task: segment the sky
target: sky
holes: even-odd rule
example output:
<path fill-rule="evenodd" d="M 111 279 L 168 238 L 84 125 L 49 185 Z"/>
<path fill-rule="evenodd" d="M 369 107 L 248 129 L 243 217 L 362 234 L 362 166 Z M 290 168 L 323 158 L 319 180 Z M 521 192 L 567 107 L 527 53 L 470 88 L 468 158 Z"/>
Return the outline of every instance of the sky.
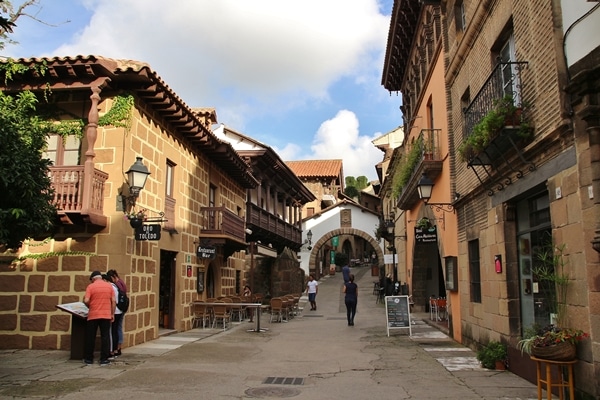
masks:
<path fill-rule="evenodd" d="M 384 89 L 381 79 L 393 0 L 38 0 L 38 4 L 25 10 L 36 19 L 21 17 L 11 38 L 19 43 L 0 49 L 0 55 L 16 58 L 92 55 L 146 62 L 189 107 L 215 107 L 219 122 L 274 149 L 282 160 L 343 159 L 344 176 L 366 176 L 370 180 L 377 179 L 375 165 L 383 159 L 383 152 L 373 146 L 372 141 L 402 124 L 400 111 L 401 97 Z M 13 6 L 21 4 L 23 0 L 12 0 Z"/>

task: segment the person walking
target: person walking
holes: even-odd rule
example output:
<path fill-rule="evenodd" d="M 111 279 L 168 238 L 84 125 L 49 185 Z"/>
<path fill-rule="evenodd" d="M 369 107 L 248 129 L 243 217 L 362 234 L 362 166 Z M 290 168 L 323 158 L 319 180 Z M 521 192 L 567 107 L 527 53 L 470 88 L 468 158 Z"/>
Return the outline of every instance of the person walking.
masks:
<path fill-rule="evenodd" d="M 350 268 L 347 263 L 342 268 L 342 272 L 344 283 L 345 284 L 349 282 L 350 280 Z"/>
<path fill-rule="evenodd" d="M 311 305 L 311 311 L 315 311 L 317 309 L 316 300 L 316 296 L 318 292 L 318 282 L 314 279 L 313 275 L 309 275 L 306 292 L 308 293 L 308 298 Z"/>
<path fill-rule="evenodd" d="M 120 356 L 122 353 L 122 345 L 124 341 L 123 327 L 123 323 L 126 310 L 120 310 L 120 317 L 115 316 L 115 320 L 112 326 L 116 326 L 117 336 L 116 348 L 112 349 L 115 356 Z M 119 290 L 127 296 L 127 286 L 125 282 L 121 279 L 115 269 L 112 269 L 107 272 L 111 282 L 115 284 Z"/>
<path fill-rule="evenodd" d="M 345 303 L 347 311 L 347 316 L 348 326 L 354 326 L 354 318 L 356 313 L 358 288 L 356 283 L 353 282 L 355 278 L 353 274 L 349 274 L 349 282 L 345 283 L 343 289 L 343 293 L 345 293 Z"/>
<path fill-rule="evenodd" d="M 101 341 L 100 366 L 110 365 L 109 357 L 110 351 L 110 328 L 114 318 L 114 311 L 116 306 L 115 293 L 111 284 L 102 280 L 102 274 L 98 271 L 94 271 L 90 276 L 91 283 L 87 286 L 83 302 L 89 308 L 85 332 L 84 363 L 88 365 L 93 364 L 94 350 L 97 330 L 100 329 L 101 337 Z"/>

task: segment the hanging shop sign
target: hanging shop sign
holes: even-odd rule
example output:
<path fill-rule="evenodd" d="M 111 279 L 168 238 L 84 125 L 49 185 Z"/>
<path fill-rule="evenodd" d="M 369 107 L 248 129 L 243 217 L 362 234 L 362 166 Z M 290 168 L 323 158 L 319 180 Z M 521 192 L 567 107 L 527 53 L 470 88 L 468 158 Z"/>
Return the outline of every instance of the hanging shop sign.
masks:
<path fill-rule="evenodd" d="M 161 237 L 161 228 L 160 224 L 148 224 L 140 226 L 135 229 L 135 240 L 141 241 L 142 240 L 159 240 Z"/>
<path fill-rule="evenodd" d="M 437 243 L 437 226 L 431 226 L 433 227 L 423 228 L 415 227 L 415 239 L 417 243 Z"/>
<path fill-rule="evenodd" d="M 214 246 L 206 245 L 199 245 L 197 249 L 197 257 L 200 259 L 207 259 L 211 260 L 215 258 L 216 256 L 216 249 Z"/>
<path fill-rule="evenodd" d="M 337 236 L 333 236 L 331 240 L 332 240 L 332 245 L 333 247 L 337 247 L 339 243 L 339 237 Z"/>

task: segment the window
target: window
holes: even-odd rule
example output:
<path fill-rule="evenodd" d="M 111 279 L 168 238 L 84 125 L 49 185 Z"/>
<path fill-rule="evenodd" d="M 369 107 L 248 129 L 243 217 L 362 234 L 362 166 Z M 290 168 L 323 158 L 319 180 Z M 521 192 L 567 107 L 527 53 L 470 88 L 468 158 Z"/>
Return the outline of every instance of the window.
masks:
<path fill-rule="evenodd" d="M 479 240 L 468 241 L 469 272 L 470 286 L 470 298 L 471 302 L 477 303 L 481 303 L 481 282 L 480 263 L 479 244 Z"/>
<path fill-rule="evenodd" d="M 59 135 L 54 134 L 49 136 L 47 142 L 47 148 L 43 155 L 43 157 L 51 160 L 54 166 L 65 165 L 71 166 L 75 165 L 79 165 L 81 140 L 75 136 L 68 136 L 64 139 Z"/>
<path fill-rule="evenodd" d="M 458 1 L 455 5 L 456 30 L 457 32 L 461 32 L 465 30 L 466 28 L 466 16 L 464 2 L 462 1 Z"/>
<path fill-rule="evenodd" d="M 174 193 L 174 174 L 175 164 L 169 160 L 167 160 L 166 169 L 166 175 L 165 179 L 166 189 L 166 196 L 172 198 Z"/>
<path fill-rule="evenodd" d="M 175 215 L 176 201 L 174 197 L 174 186 L 175 164 L 169 160 L 167 160 L 166 166 L 165 187 L 165 201 L 164 214 L 165 220 L 163 227 L 167 230 L 175 230 Z"/>
<path fill-rule="evenodd" d="M 520 83 L 517 64 L 514 35 L 511 32 L 508 38 L 503 44 L 498 55 L 502 69 L 501 73 L 503 89 L 503 95 L 513 96 L 514 102 L 517 105 L 521 103 L 520 96 Z"/>
<path fill-rule="evenodd" d="M 208 206 L 213 208 L 215 207 L 216 197 L 216 190 L 217 190 L 216 186 L 215 186 L 211 184 L 209 188 L 209 193 Z M 217 223 L 216 219 L 217 217 L 216 210 L 212 209 L 210 210 L 209 211 L 209 229 L 216 229 L 217 227 Z"/>

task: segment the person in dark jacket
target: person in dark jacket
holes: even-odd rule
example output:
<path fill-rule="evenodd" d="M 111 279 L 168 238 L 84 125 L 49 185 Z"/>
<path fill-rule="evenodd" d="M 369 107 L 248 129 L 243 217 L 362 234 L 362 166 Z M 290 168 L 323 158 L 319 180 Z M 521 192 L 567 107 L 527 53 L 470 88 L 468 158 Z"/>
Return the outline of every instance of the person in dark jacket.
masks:
<path fill-rule="evenodd" d="M 356 283 L 354 283 L 354 275 L 350 273 L 348 282 L 344 284 L 343 293 L 345 293 L 345 303 L 347 311 L 347 316 L 348 326 L 354 326 L 354 318 L 356 313 L 358 288 Z"/>

